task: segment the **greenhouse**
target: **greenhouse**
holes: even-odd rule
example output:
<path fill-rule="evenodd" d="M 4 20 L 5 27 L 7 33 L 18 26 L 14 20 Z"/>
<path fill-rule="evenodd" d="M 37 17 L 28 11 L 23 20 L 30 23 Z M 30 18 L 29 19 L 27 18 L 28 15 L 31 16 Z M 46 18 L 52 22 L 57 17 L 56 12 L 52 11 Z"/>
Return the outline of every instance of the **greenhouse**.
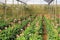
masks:
<path fill-rule="evenodd" d="M 60 40 L 60 0 L 0 0 L 0 40 Z"/>

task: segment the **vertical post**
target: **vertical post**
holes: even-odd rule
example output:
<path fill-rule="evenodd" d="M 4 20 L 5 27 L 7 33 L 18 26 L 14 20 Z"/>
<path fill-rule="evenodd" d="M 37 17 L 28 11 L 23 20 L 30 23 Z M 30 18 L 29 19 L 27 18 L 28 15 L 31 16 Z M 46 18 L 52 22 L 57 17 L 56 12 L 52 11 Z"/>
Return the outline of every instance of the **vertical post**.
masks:
<path fill-rule="evenodd" d="M 57 0 L 56 1 L 56 15 L 57 13 Z M 57 15 L 59 16 L 59 14 Z M 58 18 L 59 18 L 60 17 L 58 17 Z"/>
<path fill-rule="evenodd" d="M 12 0 L 12 4 L 13 6 L 11 6 L 12 8 L 12 16 L 14 17 L 13 9 L 14 9 L 14 4 L 14 0 Z"/>
<path fill-rule="evenodd" d="M 41 9 L 40 11 L 41 14 Z M 41 8 L 41 4 L 40 7 Z M 41 1 L 42 0 L 40 0 L 40 1 Z M 40 14 L 39 15 L 40 17 Z"/>
<path fill-rule="evenodd" d="M 54 24 L 55 26 L 56 17 L 55 6 L 55 5 L 53 5 L 53 9 L 54 17 Z M 54 4 L 54 2 L 52 3 Z"/>
<path fill-rule="evenodd" d="M 21 8 L 22 6 L 21 10 L 22 18 L 23 16 L 23 4 L 21 2 Z"/>
<path fill-rule="evenodd" d="M 56 13 L 58 17 L 58 24 L 59 24 L 59 14 L 57 6 L 57 0 L 56 1 Z M 59 38 L 59 34 L 58 33 L 58 38 Z M 57 13 L 58 11 L 58 15 Z M 58 26 L 59 26 L 59 25 L 58 25 Z M 58 39 L 58 40 L 59 40 L 59 39 Z"/>
<path fill-rule="evenodd" d="M 4 18 L 6 22 L 6 8 L 7 10 L 6 4 L 7 0 L 5 0 L 4 10 L 5 16 Z"/>
<path fill-rule="evenodd" d="M 53 2 L 53 6 L 52 4 L 53 10 L 54 22 L 55 20 L 55 14 L 54 10 L 55 12 L 54 7 L 54 0 Z"/>
<path fill-rule="evenodd" d="M 56 0 L 56 4 L 55 7 L 56 5 L 55 9 L 56 13 L 55 16 L 58 18 L 58 23 L 59 25 L 59 14 L 58 9 L 57 0 Z M 55 19 L 56 21 L 56 18 Z M 58 16 L 58 17 L 57 17 L 57 16 Z"/>
<path fill-rule="evenodd" d="M 55 12 L 56 14 L 55 9 L 54 0 L 53 2 L 52 8 L 53 10 L 53 16 L 54 20 L 53 18 L 54 22 L 54 26 L 55 24 L 55 20 L 56 22 L 55 17 Z"/>
<path fill-rule="evenodd" d="M 18 17 L 19 14 L 19 2 L 17 0 L 17 19 L 19 16 Z"/>

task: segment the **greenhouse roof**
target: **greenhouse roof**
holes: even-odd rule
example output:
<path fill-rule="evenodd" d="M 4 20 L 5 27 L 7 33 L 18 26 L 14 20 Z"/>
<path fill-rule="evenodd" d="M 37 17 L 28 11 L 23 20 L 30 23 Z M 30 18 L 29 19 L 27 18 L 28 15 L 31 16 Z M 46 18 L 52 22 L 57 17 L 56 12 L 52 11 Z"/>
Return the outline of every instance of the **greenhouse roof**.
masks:
<path fill-rule="evenodd" d="M 46 4 L 48 3 L 43 0 L 24 0 L 26 1 L 22 0 L 23 1 L 27 3 L 28 4 Z M 6 0 L 7 4 L 12 4 L 13 2 L 13 0 Z M 5 3 L 5 0 L 1 1 L 3 0 L 0 0 L 0 3 Z M 57 0 L 57 4 L 60 4 L 60 0 Z M 17 4 L 17 2 L 18 1 L 14 0 L 14 4 Z M 56 4 L 56 0 L 54 0 L 54 4 Z"/>

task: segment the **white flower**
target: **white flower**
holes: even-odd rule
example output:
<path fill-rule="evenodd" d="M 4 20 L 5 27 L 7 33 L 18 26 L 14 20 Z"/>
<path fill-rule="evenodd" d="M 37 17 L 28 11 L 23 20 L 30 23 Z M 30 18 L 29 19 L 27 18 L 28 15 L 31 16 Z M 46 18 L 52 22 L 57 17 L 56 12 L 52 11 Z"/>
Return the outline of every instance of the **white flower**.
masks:
<path fill-rule="evenodd" d="M 22 28 L 21 31 L 23 30 Z"/>
<path fill-rule="evenodd" d="M 7 27 L 4 28 L 7 29 Z"/>

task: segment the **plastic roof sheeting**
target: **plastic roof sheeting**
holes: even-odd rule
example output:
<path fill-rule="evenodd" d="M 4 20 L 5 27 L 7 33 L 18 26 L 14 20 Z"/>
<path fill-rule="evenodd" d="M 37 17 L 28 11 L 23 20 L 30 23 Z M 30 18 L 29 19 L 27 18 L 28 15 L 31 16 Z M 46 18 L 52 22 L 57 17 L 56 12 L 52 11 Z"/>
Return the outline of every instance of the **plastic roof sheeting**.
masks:
<path fill-rule="evenodd" d="M 49 0 L 49 2 L 44 0 L 24 0 L 26 1 L 22 0 L 20 0 L 28 4 L 46 4 L 50 2 Z M 7 1 L 6 3 L 9 4 L 13 4 L 13 0 L 6 0 Z M 5 2 L 5 0 L 4 0 L 0 0 L 0 3 L 5 3 Z M 17 4 L 17 2 L 18 1 L 14 0 L 14 4 Z M 57 3 L 60 4 L 60 0 L 57 0 Z M 54 4 L 56 4 L 56 0 L 54 0 Z M 21 4 L 21 2 L 18 3 Z M 51 5 L 53 2 L 52 0 L 52 2 Z"/>
<path fill-rule="evenodd" d="M 1 3 L 5 4 L 5 0 L 0 0 L 0 4 Z"/>

